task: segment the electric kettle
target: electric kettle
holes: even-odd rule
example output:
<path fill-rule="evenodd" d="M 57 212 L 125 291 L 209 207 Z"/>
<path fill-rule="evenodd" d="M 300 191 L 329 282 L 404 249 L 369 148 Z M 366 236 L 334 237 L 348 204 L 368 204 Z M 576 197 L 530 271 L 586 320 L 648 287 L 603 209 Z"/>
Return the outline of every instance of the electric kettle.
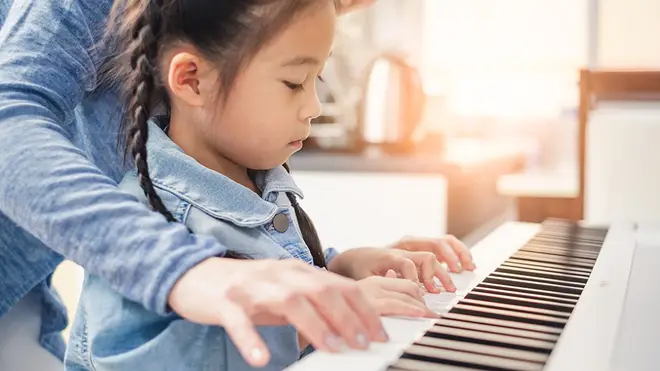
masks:
<path fill-rule="evenodd" d="M 408 152 L 414 149 L 416 133 L 420 127 L 425 103 L 425 96 L 420 75 L 417 69 L 408 62 L 404 57 L 394 53 L 387 53 L 376 57 L 368 67 L 363 87 L 363 94 L 358 108 L 357 123 L 357 130 L 358 140 L 362 147 L 378 147 L 387 152 Z"/>

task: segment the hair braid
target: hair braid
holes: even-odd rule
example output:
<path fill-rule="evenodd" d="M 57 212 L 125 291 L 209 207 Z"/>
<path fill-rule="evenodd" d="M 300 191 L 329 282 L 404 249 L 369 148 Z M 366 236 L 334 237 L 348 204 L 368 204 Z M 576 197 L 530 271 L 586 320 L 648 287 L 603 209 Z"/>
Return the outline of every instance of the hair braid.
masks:
<path fill-rule="evenodd" d="M 315 227 L 307 213 L 302 208 L 299 204 L 295 196 L 291 193 L 286 193 L 294 209 L 299 227 L 304 241 L 311 253 L 315 265 L 323 268 L 327 268 L 327 264 L 325 258 L 322 245 Z M 290 174 L 290 167 L 286 163 L 282 165 Z"/>
<path fill-rule="evenodd" d="M 137 18 L 132 31 L 133 40 L 130 44 L 128 52 L 130 59 L 131 70 L 127 79 L 128 105 L 128 114 L 131 119 L 126 126 L 127 151 L 131 153 L 137 169 L 139 183 L 145 194 L 151 207 L 165 216 L 168 221 L 175 221 L 174 217 L 164 204 L 156 192 L 150 177 L 147 159 L 148 124 L 153 108 L 163 94 L 162 89 L 158 83 L 158 73 L 156 63 L 158 52 L 158 36 L 161 27 L 160 6 L 160 0 L 151 0 Z"/>

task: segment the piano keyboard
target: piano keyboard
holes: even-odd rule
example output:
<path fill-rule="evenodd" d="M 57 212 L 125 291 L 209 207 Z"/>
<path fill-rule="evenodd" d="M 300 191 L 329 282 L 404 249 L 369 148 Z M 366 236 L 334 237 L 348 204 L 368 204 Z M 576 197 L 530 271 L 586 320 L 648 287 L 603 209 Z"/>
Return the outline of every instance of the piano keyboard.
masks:
<path fill-rule="evenodd" d="M 470 291 L 427 330 L 423 337 L 407 348 L 399 359 L 386 369 L 391 371 L 452 369 L 463 370 L 542 370 L 578 301 L 593 268 L 606 235 L 606 230 L 586 228 L 557 221 L 547 221 L 537 234 Z"/>
<path fill-rule="evenodd" d="M 359 370 L 367 371 L 496 370 L 542 370 L 556 346 L 587 284 L 606 236 L 608 230 L 582 227 L 575 224 L 551 220 L 542 224 L 506 223 L 471 249 L 478 268 L 473 272 L 452 275 L 458 290 L 454 293 L 429 294 L 424 297 L 428 306 L 442 317 L 438 320 L 384 317 L 383 322 L 390 337 L 390 342 L 373 344 L 368 351 L 349 350 L 338 354 L 315 352 L 290 367 L 289 371 Z"/>

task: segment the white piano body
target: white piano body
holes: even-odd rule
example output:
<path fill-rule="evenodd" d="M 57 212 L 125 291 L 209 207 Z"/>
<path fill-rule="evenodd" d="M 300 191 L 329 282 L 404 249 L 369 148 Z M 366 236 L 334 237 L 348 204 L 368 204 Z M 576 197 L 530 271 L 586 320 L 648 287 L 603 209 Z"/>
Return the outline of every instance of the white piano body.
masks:
<path fill-rule="evenodd" d="M 587 282 L 573 310 L 544 362 L 540 366 L 527 363 L 513 363 L 512 369 L 539 369 L 557 371 L 594 371 L 617 370 L 636 371 L 660 370 L 660 273 L 660 227 L 619 223 L 610 227 Z M 391 340 L 386 343 L 374 344 L 366 351 L 347 350 L 343 353 L 333 354 L 317 351 L 288 368 L 289 371 L 347 371 L 351 370 L 370 371 L 386 370 L 398 361 L 406 350 L 434 326 L 435 319 L 382 318 Z M 503 225 L 471 249 L 478 267 L 476 271 L 452 275 L 459 290 L 455 293 L 430 294 L 426 296 L 427 303 L 436 313 L 446 313 L 505 261 L 541 230 L 540 224 L 510 222 Z M 443 364 L 417 364 L 413 361 L 392 370 L 463 370 L 496 368 L 474 368 Z M 475 352 L 473 347 L 458 357 L 497 357 L 497 354 Z"/>

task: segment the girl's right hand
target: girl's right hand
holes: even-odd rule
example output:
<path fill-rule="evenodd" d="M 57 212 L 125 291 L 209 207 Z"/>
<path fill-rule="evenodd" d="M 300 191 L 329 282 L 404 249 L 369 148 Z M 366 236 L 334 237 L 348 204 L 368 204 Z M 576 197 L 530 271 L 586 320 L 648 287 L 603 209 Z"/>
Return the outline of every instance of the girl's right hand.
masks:
<path fill-rule="evenodd" d="M 397 278 L 397 274 L 393 270 L 389 270 L 385 276 L 373 276 L 357 281 L 361 289 L 372 303 L 380 315 L 438 318 L 438 315 L 430 310 L 426 305 L 424 300 L 422 291 L 415 282 L 405 279 Z"/>
<path fill-rule="evenodd" d="M 333 352 L 340 351 L 342 343 L 357 349 L 366 349 L 371 341 L 386 341 L 387 337 L 373 302 L 367 299 L 363 284 L 317 268 L 295 259 L 285 260 L 239 260 L 220 258 L 209 258 L 192 268 L 180 278 L 171 291 L 168 300 L 170 306 L 176 313 L 190 321 L 203 324 L 223 326 L 247 362 L 254 367 L 266 366 L 270 358 L 269 352 L 255 329 L 255 325 L 274 325 L 291 324 L 318 349 Z M 367 292 L 373 292 L 375 288 L 369 288 Z"/>

